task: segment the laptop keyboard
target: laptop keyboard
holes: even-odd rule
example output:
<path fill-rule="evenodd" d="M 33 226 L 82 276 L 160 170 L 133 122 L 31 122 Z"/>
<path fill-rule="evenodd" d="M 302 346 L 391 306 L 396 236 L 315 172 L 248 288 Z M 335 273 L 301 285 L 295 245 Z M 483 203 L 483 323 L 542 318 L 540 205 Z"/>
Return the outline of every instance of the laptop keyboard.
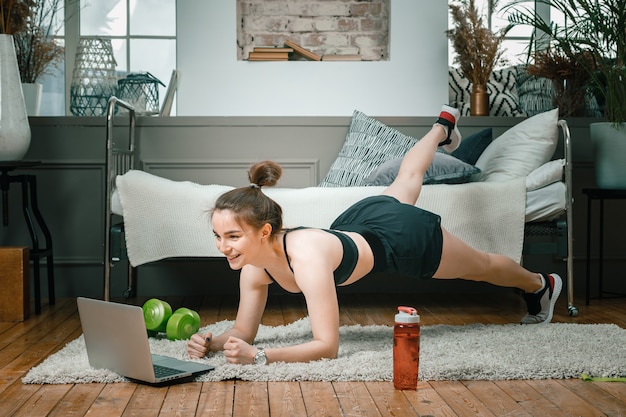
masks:
<path fill-rule="evenodd" d="M 163 366 L 159 365 L 153 365 L 154 367 L 155 377 L 158 378 L 163 378 L 179 374 L 183 373 L 180 369 L 176 369 Z"/>

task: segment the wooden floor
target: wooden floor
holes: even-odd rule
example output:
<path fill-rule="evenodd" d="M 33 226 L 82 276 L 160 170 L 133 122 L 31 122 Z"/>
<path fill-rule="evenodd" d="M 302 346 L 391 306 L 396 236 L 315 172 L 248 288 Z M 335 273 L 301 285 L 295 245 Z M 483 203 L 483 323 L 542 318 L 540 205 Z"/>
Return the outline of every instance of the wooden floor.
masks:
<path fill-rule="evenodd" d="M 600 383 L 577 380 L 489 381 L 456 381 L 420 382 L 418 391 L 396 391 L 390 382 L 303 382 L 263 383 L 228 381 L 217 383 L 188 383 L 157 388 L 133 383 L 61 385 L 23 385 L 20 378 L 31 368 L 81 334 L 75 299 L 60 299 L 54 307 L 44 306 L 42 314 L 21 323 L 0 322 L 0 416 L 209 416 L 509 416 L 626 416 L 626 383 L 607 382 Z M 392 324 L 396 306 L 402 304 L 413 305 L 420 310 L 423 324 L 509 323 L 518 321 L 524 309 L 516 294 L 507 292 L 488 295 L 379 295 L 341 294 L 341 324 Z M 590 307 L 579 303 L 580 317 L 569 317 L 563 299 L 555 314 L 555 321 L 583 323 L 614 323 L 626 328 L 626 299 L 593 300 Z M 203 317 L 203 325 L 224 319 L 233 319 L 237 300 L 233 297 L 168 298 L 174 308 L 182 306 L 197 309 Z M 271 297 L 263 323 L 274 325 L 289 323 L 304 316 L 305 311 L 301 297 L 289 295 L 275 295 Z M 133 299 L 128 302 L 140 305 L 145 300 Z M 568 346 L 563 346 L 559 354 L 567 354 Z"/>

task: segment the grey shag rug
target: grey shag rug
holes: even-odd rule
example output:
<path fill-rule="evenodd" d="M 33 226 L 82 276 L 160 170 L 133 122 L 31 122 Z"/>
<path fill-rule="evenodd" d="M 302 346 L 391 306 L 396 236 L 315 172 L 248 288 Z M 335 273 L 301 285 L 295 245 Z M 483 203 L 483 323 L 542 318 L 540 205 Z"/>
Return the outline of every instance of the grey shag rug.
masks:
<path fill-rule="evenodd" d="M 575 324 L 554 323 L 547 325 L 487 325 L 477 324 L 461 326 L 437 325 L 422 327 L 419 373 L 420 380 L 494 380 L 519 379 L 558 379 L 579 378 L 582 373 L 597 377 L 626 377 L 626 330 L 614 324 Z M 307 363 L 275 363 L 265 366 L 227 364 L 220 352 L 199 361 L 217 366 L 214 371 L 197 377 L 197 381 L 216 381 L 234 379 L 253 381 L 389 381 L 392 377 L 392 327 L 377 325 L 353 325 L 340 328 L 341 341 L 338 358 Z M 106 382 L 121 382 L 127 380 L 111 371 L 90 368 L 83 339 L 81 336 L 31 370 L 23 379 L 23 383 L 48 384 Z M 285 346 L 311 340 L 311 333 L 308 319 L 302 319 L 288 325 L 275 327 L 261 326 L 255 344 L 266 347 Z M 188 359 L 186 352 L 186 341 L 171 341 L 154 337 L 150 342 L 153 353 Z M 205 327 L 216 335 L 231 327 L 232 322 L 224 321 Z"/>

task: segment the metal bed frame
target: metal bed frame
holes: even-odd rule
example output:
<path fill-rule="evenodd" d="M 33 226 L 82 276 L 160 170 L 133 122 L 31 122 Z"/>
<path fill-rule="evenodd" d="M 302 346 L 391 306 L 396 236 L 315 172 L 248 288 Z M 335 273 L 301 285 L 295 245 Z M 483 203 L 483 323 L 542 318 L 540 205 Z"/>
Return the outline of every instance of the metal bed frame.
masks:
<path fill-rule="evenodd" d="M 135 143 L 136 117 L 134 107 L 130 104 L 114 96 L 108 99 L 106 117 L 106 148 L 104 189 L 105 193 L 104 251 L 104 300 L 109 302 L 110 294 L 111 270 L 114 264 L 126 256 L 122 247 L 123 219 L 113 224 L 114 216 L 112 212 L 111 200 L 115 185 L 116 177 L 125 173 L 129 170 L 135 168 Z M 114 118 L 120 106 L 128 111 L 129 119 L 128 142 L 122 147 L 117 147 L 114 138 Z M 132 295 L 131 291 L 135 286 L 136 270 L 128 263 L 128 280 L 129 286 L 125 294 L 128 297 Z"/>
<path fill-rule="evenodd" d="M 123 229 L 123 219 L 117 223 L 112 223 L 111 199 L 115 184 L 115 177 L 135 168 L 135 112 L 131 105 L 113 96 L 109 101 L 107 108 L 106 151 L 105 214 L 104 273 L 104 299 L 108 300 L 110 296 L 110 289 L 111 269 L 114 263 L 127 258 L 124 246 Z M 574 306 L 573 263 L 573 212 L 571 140 L 568 126 L 566 120 L 559 120 L 558 124 L 562 137 L 564 168 L 564 181 L 566 185 L 566 214 L 556 220 L 545 222 L 533 222 L 525 223 L 523 255 L 538 254 L 552 254 L 566 261 L 567 274 L 566 278 L 568 305 L 568 314 L 573 317 L 578 316 L 579 312 L 578 308 Z M 121 148 L 115 146 L 113 138 L 113 119 L 118 106 L 128 109 L 130 116 L 128 146 Z M 123 295 L 130 297 L 136 293 L 137 270 L 128 263 L 128 288 Z M 541 242 L 533 242 L 533 238 L 542 238 Z"/>
<path fill-rule="evenodd" d="M 568 308 L 568 314 L 573 317 L 578 316 L 580 310 L 574 305 L 573 260 L 573 225 L 572 162 L 571 139 L 569 128 L 566 120 L 559 120 L 558 124 L 563 138 L 564 180 L 566 187 L 566 196 L 565 215 L 555 220 L 546 222 L 533 222 L 525 223 L 524 232 L 524 242 L 523 255 L 542 254 L 553 254 L 566 262 L 566 276 Z M 532 238 L 550 238 L 549 241 L 532 242 Z"/>

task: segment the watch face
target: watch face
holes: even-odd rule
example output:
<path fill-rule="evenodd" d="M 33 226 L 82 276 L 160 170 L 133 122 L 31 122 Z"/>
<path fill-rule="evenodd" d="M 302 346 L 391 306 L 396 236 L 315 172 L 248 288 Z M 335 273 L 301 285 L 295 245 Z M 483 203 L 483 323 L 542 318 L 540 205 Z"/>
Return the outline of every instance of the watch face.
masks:
<path fill-rule="evenodd" d="M 259 349 L 259 350 L 255 356 L 254 359 L 254 363 L 258 365 L 265 365 L 267 361 L 267 359 L 265 353 L 263 349 Z"/>

